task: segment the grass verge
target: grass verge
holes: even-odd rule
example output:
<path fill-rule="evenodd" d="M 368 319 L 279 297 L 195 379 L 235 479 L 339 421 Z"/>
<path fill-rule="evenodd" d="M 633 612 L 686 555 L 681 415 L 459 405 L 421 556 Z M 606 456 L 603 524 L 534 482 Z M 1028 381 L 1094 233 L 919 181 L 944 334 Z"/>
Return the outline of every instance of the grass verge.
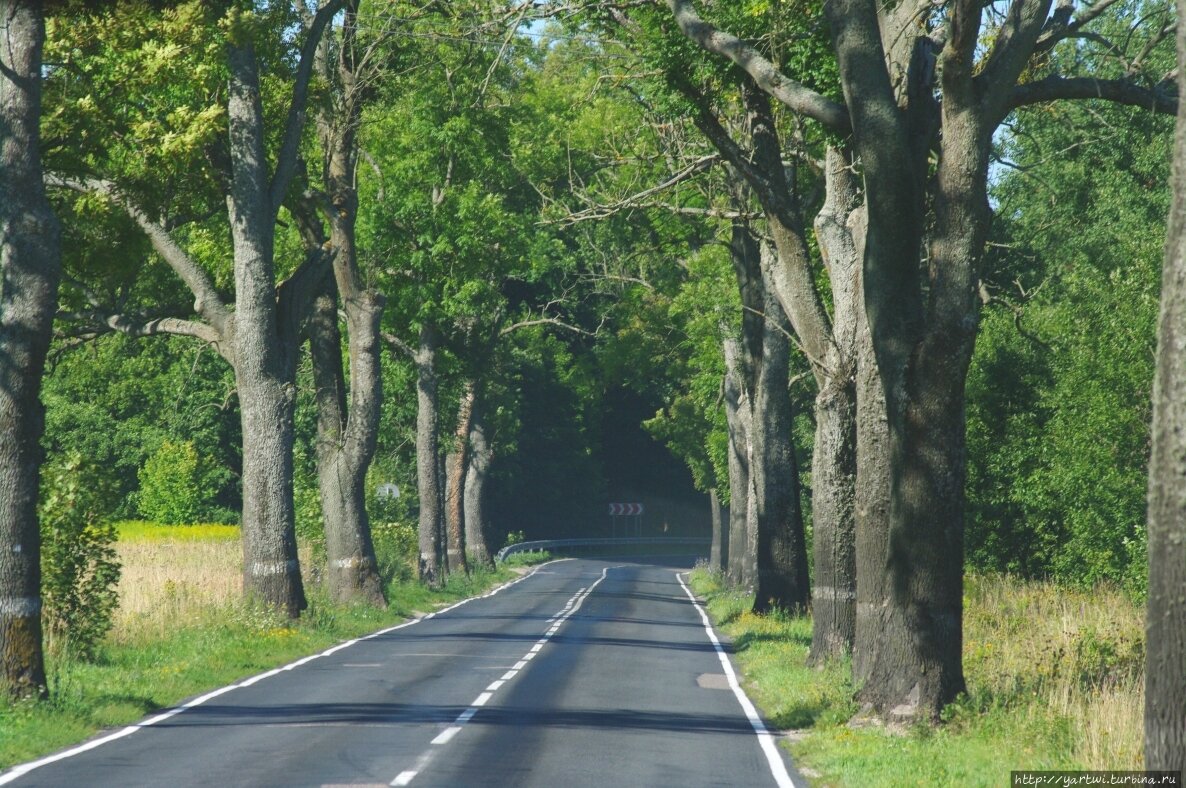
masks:
<path fill-rule="evenodd" d="M 774 728 L 791 732 L 786 742 L 797 765 L 815 784 L 833 786 L 1007 786 L 1011 769 L 1075 770 L 1142 769 L 1143 614 L 1140 606 L 1120 592 L 1105 588 L 1085 592 L 998 576 L 971 576 L 966 581 L 964 665 L 969 692 L 945 710 L 943 726 L 921 727 L 902 733 L 846 724 L 855 713 L 850 666 L 840 663 L 817 671 L 805 665 L 811 634 L 810 618 L 779 615 L 757 617 L 749 612 L 750 599 L 723 586 L 720 577 L 698 567 L 691 575 L 692 589 L 705 600 L 714 622 L 731 639 L 745 687 Z"/>
<path fill-rule="evenodd" d="M 90 662 L 50 653 L 47 661 L 50 701 L 14 703 L 0 700 L 0 770 L 81 741 L 104 729 L 131 724 L 150 713 L 191 697 L 444 605 L 479 593 L 522 572 L 506 565 L 494 570 L 477 569 L 466 577 L 451 576 L 441 590 L 431 590 L 408 578 L 407 568 L 387 569 L 389 609 L 333 605 L 316 582 L 308 584 L 309 607 L 295 623 L 266 609 L 249 607 L 239 601 L 241 552 L 237 535 L 214 528 L 205 533 L 193 529 L 135 524 L 120 528 L 121 602 L 114 627 Z M 305 578 L 316 577 L 309 570 L 313 551 L 304 549 Z M 519 568 L 547 558 L 538 554 L 517 560 Z"/>

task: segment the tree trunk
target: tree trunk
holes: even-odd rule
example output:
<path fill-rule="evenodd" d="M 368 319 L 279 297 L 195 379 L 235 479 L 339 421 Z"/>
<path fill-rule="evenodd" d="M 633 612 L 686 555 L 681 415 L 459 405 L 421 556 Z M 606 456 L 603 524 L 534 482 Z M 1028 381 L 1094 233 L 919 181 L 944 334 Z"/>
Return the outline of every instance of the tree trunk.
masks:
<path fill-rule="evenodd" d="M 379 338 L 384 296 L 365 287 L 360 273 L 356 237 L 358 198 L 355 186 L 358 151 L 357 134 L 363 108 L 363 93 L 357 86 L 354 41 L 358 9 L 357 0 L 344 3 L 345 17 L 340 28 L 337 69 L 330 68 L 328 35 L 320 39 L 317 64 L 327 82 L 338 89 L 331 96 L 334 114 L 324 107 L 318 116 L 318 133 L 325 159 L 324 184 L 333 210 L 328 212 L 331 246 L 336 252 L 333 262 L 334 279 L 347 324 L 350 385 L 349 408 L 344 388 L 337 314 L 323 314 L 323 340 L 328 346 L 332 331 L 333 348 L 325 347 L 320 366 L 314 336 L 314 365 L 319 407 L 319 483 L 326 528 L 331 597 L 339 601 L 358 600 L 385 607 L 386 603 L 375 556 L 366 505 L 365 478 L 376 449 L 383 397 Z"/>
<path fill-rule="evenodd" d="M 242 519 L 245 594 L 297 617 L 306 604 L 296 546 L 293 495 L 293 463 L 295 388 L 295 342 L 286 335 L 278 314 L 273 252 L 274 215 L 269 195 L 258 72 L 254 51 L 250 44 L 228 46 L 231 76 L 228 109 L 233 180 L 229 209 L 234 251 L 236 306 L 234 319 L 235 373 L 241 412 L 243 443 L 242 474 L 243 506 Z"/>
<path fill-rule="evenodd" d="M 466 473 L 470 461 L 468 439 L 471 428 L 475 396 L 475 384 L 473 380 L 468 380 L 464 383 L 459 402 L 453 446 L 446 462 L 446 502 L 445 509 L 447 528 L 447 561 L 450 572 L 467 572 L 463 498 Z"/>
<path fill-rule="evenodd" d="M 857 466 L 857 394 L 856 385 L 858 312 L 862 302 L 859 296 L 860 261 L 849 220 L 859 204 L 858 186 L 847 157 L 834 149 L 827 150 L 827 199 L 815 222 L 815 230 L 833 293 L 833 332 L 823 369 L 817 369 L 816 379 L 819 388 L 815 403 L 815 431 L 812 470 L 812 506 L 814 570 L 812 602 L 813 633 L 809 664 L 818 665 L 852 651 L 855 636 L 856 594 L 855 506 Z"/>
<path fill-rule="evenodd" d="M 747 513 L 749 484 L 748 429 L 749 408 L 742 382 L 741 357 L 742 353 L 740 340 L 726 338 L 723 343 L 726 368 L 724 396 L 728 434 L 728 461 L 730 492 L 727 567 L 730 582 L 740 587 L 749 587 L 752 576 L 747 530 Z"/>
<path fill-rule="evenodd" d="M 421 581 L 431 586 L 438 586 L 442 580 L 440 537 L 442 528 L 441 493 L 438 461 L 437 412 L 437 380 L 435 366 L 436 348 L 439 341 L 434 330 L 427 326 L 421 328 L 415 361 L 418 374 L 417 390 L 418 404 L 416 437 L 417 481 L 420 507 L 419 520 L 419 576 Z"/>
<path fill-rule="evenodd" d="M 878 662 L 885 625 L 883 619 L 891 609 L 891 588 L 888 571 L 889 553 L 889 509 L 890 483 L 888 453 L 889 439 L 884 390 L 873 351 L 872 342 L 863 308 L 859 311 L 857 357 L 857 460 L 855 497 L 856 609 L 853 654 L 853 679 L 858 687 L 867 683 L 873 665 Z"/>
<path fill-rule="evenodd" d="M 723 572 L 727 563 L 728 549 L 728 531 L 723 522 L 724 518 L 722 508 L 717 490 L 714 486 L 709 492 L 712 529 L 709 562 L 709 569 L 714 572 Z"/>
<path fill-rule="evenodd" d="M 773 292 L 767 291 L 762 347 L 753 398 L 750 437 L 751 451 L 749 507 L 754 514 L 749 526 L 756 536 L 755 612 L 766 612 L 775 608 L 795 612 L 807 609 L 809 601 L 808 565 L 800 498 L 800 484 L 792 436 L 793 409 L 789 392 L 790 324 Z"/>
<path fill-rule="evenodd" d="M 1186 103 L 1180 100 L 1173 154 L 1172 194 L 1162 284 L 1157 364 L 1153 397 L 1152 448 L 1149 477 L 1148 536 L 1149 574 L 1148 585 L 1145 708 L 1145 768 L 1186 772 L 1186 480 L 1186 325 Z M 1186 28 L 1179 26 L 1177 37 L 1179 95 L 1186 95 L 1186 80 L 1180 66 L 1186 65 Z M 1178 15 L 1186 13 L 1186 2 L 1178 0 Z"/>
<path fill-rule="evenodd" d="M 492 458 L 492 452 L 486 436 L 486 426 L 480 402 L 475 401 L 471 416 L 471 423 L 469 435 L 470 457 L 464 483 L 464 511 L 465 543 L 471 560 L 476 564 L 489 567 L 493 567 L 493 558 L 488 546 L 486 536 L 488 529 L 485 511 L 485 494 L 489 468 Z"/>
<path fill-rule="evenodd" d="M 41 60 L 44 31 L 42 3 L 4 0 L 0 5 L 0 123 L 0 299 L 0 691 L 15 696 L 45 696 L 46 688 L 40 616 L 40 537 L 37 512 L 44 418 L 40 389 L 55 311 L 61 260 L 59 226 L 44 193 L 40 156 Z"/>
<path fill-rule="evenodd" d="M 379 378 L 377 337 L 380 309 L 374 304 L 370 310 L 370 327 L 354 326 L 350 335 L 352 340 L 360 340 L 365 335 L 370 337 L 369 346 L 351 348 L 353 383 L 350 394 L 355 403 L 347 412 L 345 384 L 343 378 L 337 303 L 331 295 L 318 298 L 308 325 L 318 412 L 317 447 L 319 490 L 325 525 L 330 598 L 339 603 L 359 601 L 382 607 L 386 605 L 370 530 L 365 491 L 366 468 L 377 440 L 377 423 L 359 424 L 355 421 L 378 413 L 381 385 Z"/>

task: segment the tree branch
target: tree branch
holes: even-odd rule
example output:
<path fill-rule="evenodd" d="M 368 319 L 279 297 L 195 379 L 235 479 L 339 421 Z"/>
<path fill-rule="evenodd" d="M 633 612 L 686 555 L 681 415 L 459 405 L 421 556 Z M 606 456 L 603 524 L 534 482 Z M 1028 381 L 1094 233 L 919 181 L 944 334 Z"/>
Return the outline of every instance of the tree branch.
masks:
<path fill-rule="evenodd" d="M 848 111 L 845 107 L 788 78 L 776 66 L 753 47 L 732 34 L 719 30 L 699 17 L 689 0 L 668 0 L 668 5 L 680 29 L 687 37 L 705 50 L 725 57 L 741 68 L 765 91 L 795 112 L 815 119 L 831 130 L 843 134 L 851 133 L 851 123 Z"/>
<path fill-rule="evenodd" d="M 306 113 L 309 86 L 316 58 L 320 39 L 325 27 L 344 5 L 344 0 L 331 0 L 318 10 L 308 29 L 294 81 L 293 92 L 282 143 L 277 158 L 274 172 L 269 189 L 272 216 L 278 211 L 293 177 Z"/>
<path fill-rule="evenodd" d="M 44 179 L 48 185 L 71 189 L 83 193 L 101 194 L 119 205 L 137 224 L 150 240 L 154 249 L 187 286 L 195 298 L 194 311 L 202 317 L 220 334 L 225 334 L 230 317 L 230 313 L 205 270 L 182 249 L 162 225 L 149 219 L 145 212 L 119 191 L 112 182 L 93 178 L 77 179 L 47 174 Z"/>
<path fill-rule="evenodd" d="M 1067 100 L 1100 99 L 1122 104 L 1142 107 L 1163 114 L 1173 115 L 1177 113 L 1178 97 L 1163 89 L 1161 83 L 1150 88 L 1139 85 L 1130 80 L 1110 80 L 1085 77 L 1051 77 L 1015 86 L 1001 112 L 1002 117 L 1017 108 L 1039 103 L 1062 99 Z"/>

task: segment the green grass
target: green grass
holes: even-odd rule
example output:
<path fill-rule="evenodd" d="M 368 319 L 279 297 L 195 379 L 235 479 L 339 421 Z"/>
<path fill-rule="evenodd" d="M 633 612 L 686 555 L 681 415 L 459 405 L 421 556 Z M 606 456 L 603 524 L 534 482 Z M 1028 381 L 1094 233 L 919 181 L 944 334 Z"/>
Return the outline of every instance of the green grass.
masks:
<path fill-rule="evenodd" d="M 815 784 L 845 786 L 1007 786 L 1011 769 L 1140 769 L 1142 626 L 1139 606 L 1119 592 L 1104 588 L 1088 593 L 1001 577 L 970 577 L 966 585 L 964 666 L 970 693 L 945 710 L 943 725 L 894 733 L 877 727 L 853 727 L 847 723 L 856 713 L 849 665 L 839 663 L 820 670 L 805 667 L 812 626 L 808 617 L 760 616 L 749 613 L 750 599 L 725 588 L 718 577 L 700 567 L 691 574 L 692 587 L 706 602 L 715 624 L 732 639 L 744 686 L 775 728 L 796 731 L 789 744 L 794 761 Z"/>
<path fill-rule="evenodd" d="M 395 582 L 387 586 L 389 609 L 332 605 L 319 587 L 309 588 L 310 606 L 295 623 L 264 609 L 253 609 L 233 601 L 201 608 L 161 636 L 159 631 L 127 632 L 108 638 L 92 661 L 84 662 L 52 655 L 47 663 L 51 698 L 45 702 L 0 702 L 0 769 L 27 761 L 81 741 L 102 730 L 131 724 L 153 711 L 169 707 L 185 699 L 316 652 L 347 639 L 367 634 L 415 615 L 476 594 L 517 576 L 509 567 L 491 571 L 479 569 L 467 577 L 451 577 L 441 590 L 432 590 L 413 582 Z M 135 533 L 154 533 L 136 526 Z"/>

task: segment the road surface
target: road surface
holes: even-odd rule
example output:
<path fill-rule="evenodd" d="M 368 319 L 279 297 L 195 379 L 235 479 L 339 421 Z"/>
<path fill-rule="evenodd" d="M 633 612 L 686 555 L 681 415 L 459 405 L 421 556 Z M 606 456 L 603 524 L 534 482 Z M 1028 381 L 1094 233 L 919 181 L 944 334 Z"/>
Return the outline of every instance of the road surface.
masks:
<path fill-rule="evenodd" d="M 727 660 L 673 567 L 566 559 L 548 564 L 501 590 L 218 691 L 78 748 L 0 773 L 0 783 L 21 786 L 548 786 L 788 786 L 801 783 L 737 687 Z"/>

